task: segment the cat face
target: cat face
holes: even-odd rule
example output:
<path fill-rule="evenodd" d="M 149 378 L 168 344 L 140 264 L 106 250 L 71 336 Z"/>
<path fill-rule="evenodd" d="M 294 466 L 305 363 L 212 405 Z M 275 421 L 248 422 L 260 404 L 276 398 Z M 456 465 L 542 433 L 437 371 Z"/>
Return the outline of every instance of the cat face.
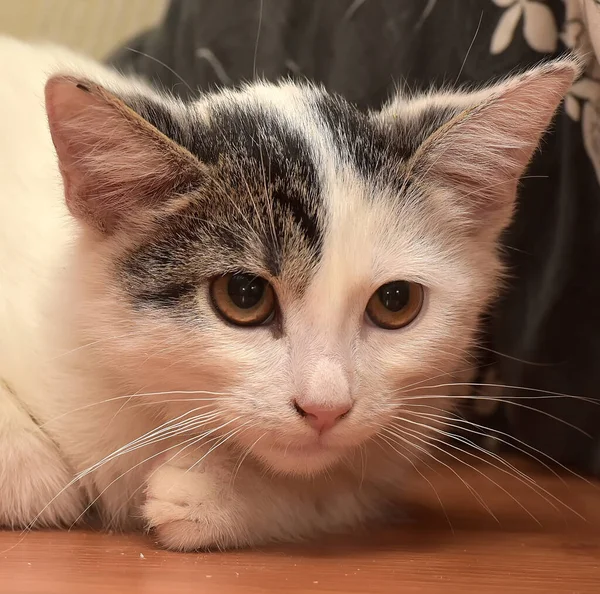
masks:
<path fill-rule="evenodd" d="M 425 440 L 436 425 L 421 426 L 410 413 L 411 406 L 449 408 L 434 386 L 466 372 L 479 318 L 499 289 L 498 235 L 510 221 L 518 180 L 577 69 L 573 62 L 559 61 L 476 94 L 441 94 L 411 99 L 397 98 L 379 113 L 362 114 L 342 100 L 310 86 L 260 84 L 207 96 L 189 106 L 133 87 L 116 96 L 96 84 L 58 76 L 47 84 L 47 110 L 64 182 L 67 205 L 83 227 L 70 271 L 76 298 L 79 339 L 100 345 L 89 355 L 118 388 L 149 394 L 146 405 L 166 418 L 187 421 L 190 435 L 218 445 L 228 440 L 278 473 L 313 474 L 341 461 L 370 439 L 385 439 L 391 425 L 406 424 L 416 440 Z"/>

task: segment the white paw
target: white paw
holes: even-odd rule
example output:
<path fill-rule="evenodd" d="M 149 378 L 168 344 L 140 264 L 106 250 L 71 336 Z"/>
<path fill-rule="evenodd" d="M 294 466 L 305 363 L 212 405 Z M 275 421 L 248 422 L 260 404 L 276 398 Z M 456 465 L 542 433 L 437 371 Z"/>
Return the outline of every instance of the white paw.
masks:
<path fill-rule="evenodd" d="M 189 470 L 166 464 L 155 471 L 148 479 L 147 496 L 143 512 L 149 528 L 154 529 L 161 544 L 169 549 L 185 551 L 200 549 L 221 548 L 239 546 L 244 540 L 243 531 L 234 509 L 232 496 L 227 483 L 220 482 L 217 477 L 208 472 Z"/>

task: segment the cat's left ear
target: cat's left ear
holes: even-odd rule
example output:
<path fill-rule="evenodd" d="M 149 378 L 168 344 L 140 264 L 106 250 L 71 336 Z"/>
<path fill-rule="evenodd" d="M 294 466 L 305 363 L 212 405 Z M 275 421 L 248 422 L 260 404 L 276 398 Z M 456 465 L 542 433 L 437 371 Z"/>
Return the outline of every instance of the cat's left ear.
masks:
<path fill-rule="evenodd" d="M 410 176 L 432 187 L 438 186 L 449 190 L 445 195 L 446 204 L 464 221 L 465 228 L 474 227 L 476 234 L 485 228 L 493 232 L 499 231 L 509 223 L 512 214 L 518 183 L 562 99 L 579 73 L 579 63 L 571 58 L 547 63 L 485 90 L 470 94 L 458 94 L 449 97 L 449 103 L 454 102 L 456 114 L 437 127 L 419 146 L 407 164 L 407 171 Z M 431 110 L 431 105 L 424 101 L 420 105 Z M 413 117 L 419 106 L 412 106 Z M 443 96 L 437 104 L 442 105 Z"/>
<path fill-rule="evenodd" d="M 54 76 L 46 83 L 46 108 L 50 130 L 57 154 L 64 185 L 66 203 L 74 217 L 86 226 L 108 235 L 120 228 L 131 228 L 148 217 L 149 213 L 166 205 L 170 198 L 186 193 L 198 184 L 204 172 L 202 165 L 192 154 L 163 134 L 115 95 L 95 83 L 66 76 Z"/>

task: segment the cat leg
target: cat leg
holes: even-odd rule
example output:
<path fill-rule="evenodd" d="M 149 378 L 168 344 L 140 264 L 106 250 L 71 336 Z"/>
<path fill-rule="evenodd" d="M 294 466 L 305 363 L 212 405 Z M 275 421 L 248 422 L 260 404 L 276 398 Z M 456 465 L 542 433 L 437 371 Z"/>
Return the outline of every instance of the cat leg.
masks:
<path fill-rule="evenodd" d="M 154 530 L 161 544 L 169 549 L 185 551 L 201 549 L 218 549 L 250 546 L 274 540 L 291 540 L 310 537 L 322 532 L 334 532 L 354 527 L 369 517 L 375 517 L 378 497 L 360 489 L 356 483 L 351 486 L 328 481 L 319 486 L 319 481 L 271 477 L 251 464 L 238 470 L 230 464 L 209 459 L 194 467 L 193 459 L 164 463 L 149 476 L 144 514 L 148 527 Z"/>
<path fill-rule="evenodd" d="M 83 509 L 83 502 L 75 487 L 65 489 L 73 475 L 63 461 L 55 444 L 40 428 L 20 403 L 12 388 L 4 381 L 0 379 L 0 526 L 12 528 L 26 528 L 33 522 L 33 526 L 56 526 L 69 524 L 76 520 Z"/>

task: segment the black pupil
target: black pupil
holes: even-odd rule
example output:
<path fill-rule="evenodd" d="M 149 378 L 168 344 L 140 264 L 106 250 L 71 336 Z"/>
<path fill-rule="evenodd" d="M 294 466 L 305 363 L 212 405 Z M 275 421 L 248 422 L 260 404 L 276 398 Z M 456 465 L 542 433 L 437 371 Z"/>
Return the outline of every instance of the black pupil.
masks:
<path fill-rule="evenodd" d="M 266 281 L 262 278 L 246 274 L 235 274 L 230 278 L 227 289 L 232 302 L 240 309 L 250 309 L 257 306 L 263 298 L 265 291 Z"/>
<path fill-rule="evenodd" d="M 405 281 L 397 281 L 386 284 L 379 288 L 378 293 L 379 298 L 383 306 L 387 309 L 393 312 L 401 311 L 409 303 L 410 293 L 410 284 Z"/>

